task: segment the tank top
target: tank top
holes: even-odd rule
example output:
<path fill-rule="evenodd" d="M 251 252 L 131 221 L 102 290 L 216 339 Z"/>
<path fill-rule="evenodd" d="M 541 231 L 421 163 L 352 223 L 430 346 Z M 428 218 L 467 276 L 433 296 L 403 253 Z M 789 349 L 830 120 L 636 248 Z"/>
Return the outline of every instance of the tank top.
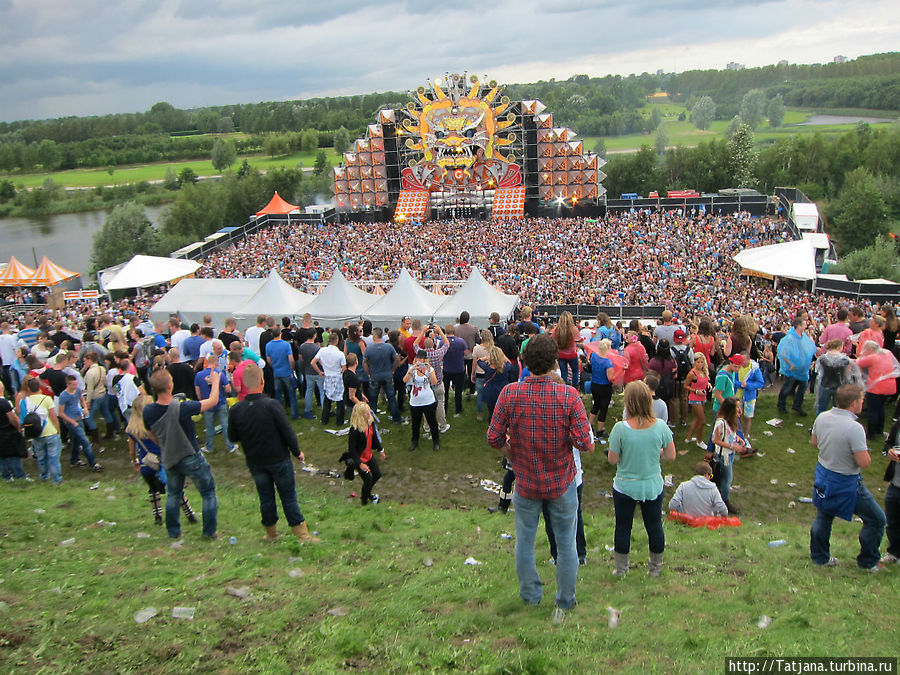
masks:
<path fill-rule="evenodd" d="M 688 395 L 688 402 L 705 403 L 707 399 L 707 388 L 709 384 L 709 378 L 701 375 L 694 369 L 691 372 L 695 373 L 696 379 L 691 385 Z"/>
<path fill-rule="evenodd" d="M 698 334 L 695 339 L 695 352 L 698 351 L 704 355 L 707 361 L 707 366 L 711 368 L 712 367 L 711 356 L 711 351 L 715 341 L 715 337 L 708 336 L 708 342 L 704 342 Z"/>

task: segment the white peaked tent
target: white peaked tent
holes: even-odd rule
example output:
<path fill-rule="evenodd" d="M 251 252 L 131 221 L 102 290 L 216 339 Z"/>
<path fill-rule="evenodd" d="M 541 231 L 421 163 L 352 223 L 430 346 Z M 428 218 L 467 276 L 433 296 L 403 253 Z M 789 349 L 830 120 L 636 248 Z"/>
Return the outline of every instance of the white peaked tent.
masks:
<path fill-rule="evenodd" d="M 442 324 L 449 322 L 456 322 L 461 311 L 468 311 L 470 315 L 470 322 L 474 325 L 485 328 L 489 322 L 489 317 L 492 312 L 497 312 L 500 316 L 502 321 L 510 316 L 519 302 L 519 296 L 501 293 L 489 283 L 478 268 L 474 268 L 466 282 L 435 311 L 434 320 Z"/>
<path fill-rule="evenodd" d="M 234 310 L 242 306 L 265 283 L 266 279 L 184 279 L 177 284 L 149 310 L 152 321 L 166 321 L 170 315 L 177 315 L 185 324 L 202 323 L 203 315 L 211 314 L 214 326 L 221 329 L 226 318 L 234 315 Z"/>
<path fill-rule="evenodd" d="M 337 267 L 331 278 L 320 294 L 314 297 L 312 301 L 303 308 L 303 313 L 309 313 L 314 320 L 343 321 L 357 319 L 381 297 L 365 292 L 348 281 Z"/>
<path fill-rule="evenodd" d="M 742 268 L 742 273 L 746 273 L 762 275 L 769 277 L 781 277 L 804 281 L 816 279 L 815 251 L 812 241 L 804 239 L 784 243 L 746 249 L 732 257 Z"/>
<path fill-rule="evenodd" d="M 115 290 L 135 288 L 143 288 L 163 284 L 192 274 L 200 267 L 200 263 L 192 260 L 178 259 L 154 256 L 136 255 L 116 271 L 112 268 L 101 273 L 101 280 L 104 290 Z"/>
<path fill-rule="evenodd" d="M 432 294 L 415 281 L 404 267 L 390 291 L 380 298 L 363 313 L 363 317 L 371 320 L 374 324 L 385 325 L 399 322 L 402 317 L 407 315 L 419 319 L 430 320 L 436 310 L 447 298 Z"/>
<path fill-rule="evenodd" d="M 277 321 L 283 316 L 291 317 L 303 312 L 305 308 L 315 297 L 302 292 L 289 285 L 274 268 L 255 292 L 241 304 L 235 306 L 233 310 L 233 316 L 237 319 L 240 329 L 255 324 L 257 315 L 263 314 L 274 317 Z"/>

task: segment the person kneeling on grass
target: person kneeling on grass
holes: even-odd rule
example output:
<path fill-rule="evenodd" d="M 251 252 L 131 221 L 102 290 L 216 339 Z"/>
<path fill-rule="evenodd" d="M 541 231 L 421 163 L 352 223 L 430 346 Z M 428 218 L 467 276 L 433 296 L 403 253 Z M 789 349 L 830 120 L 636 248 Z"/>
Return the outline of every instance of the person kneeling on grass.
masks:
<path fill-rule="evenodd" d="M 348 438 L 348 450 L 340 459 L 347 465 L 347 472 L 344 477 L 352 478 L 354 471 L 358 472 L 363 482 L 361 494 L 361 503 L 364 507 L 370 502 L 376 505 L 379 501 L 379 495 L 371 493 L 374 485 L 382 476 L 375 453 L 377 450 L 381 460 L 386 459 L 380 436 L 375 425 L 375 420 L 368 403 L 360 402 L 355 405 L 351 414 Z"/>
<path fill-rule="evenodd" d="M 690 480 L 682 482 L 677 488 L 669 504 L 669 510 L 695 517 L 716 516 L 728 516 L 728 509 L 720 494 L 716 485 L 712 481 L 712 469 L 707 462 L 698 462 L 694 468 L 694 475 Z"/>
<path fill-rule="evenodd" d="M 294 471 L 290 454 L 302 461 L 306 460 L 299 448 L 297 439 L 281 403 L 263 394 L 264 384 L 263 371 L 254 363 L 247 363 L 242 374 L 243 386 L 248 393 L 244 400 L 235 404 L 229 411 L 228 437 L 232 443 L 241 442 L 246 458 L 246 462 L 255 483 L 259 498 L 262 523 L 266 533 L 264 539 L 271 541 L 277 538 L 277 513 L 275 495 L 277 489 L 285 516 L 293 532 L 301 542 L 318 543 L 320 539 L 311 535 L 298 505 Z"/>

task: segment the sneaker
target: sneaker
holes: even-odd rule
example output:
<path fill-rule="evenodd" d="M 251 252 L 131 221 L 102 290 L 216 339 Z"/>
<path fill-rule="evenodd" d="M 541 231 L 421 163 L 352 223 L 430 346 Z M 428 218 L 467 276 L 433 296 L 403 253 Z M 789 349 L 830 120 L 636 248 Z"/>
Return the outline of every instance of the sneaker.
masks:
<path fill-rule="evenodd" d="M 226 451 L 230 454 L 237 452 L 237 446 L 234 446 Z"/>
<path fill-rule="evenodd" d="M 213 453 L 213 449 L 203 448 L 202 447 L 201 452 L 205 454 L 209 454 Z"/>
<path fill-rule="evenodd" d="M 449 431 L 450 429 L 450 424 L 448 423 L 446 424 L 445 424 L 439 429 L 440 433 L 445 433 Z"/>
<path fill-rule="evenodd" d="M 374 506 L 378 504 L 380 500 L 380 496 L 378 494 L 374 494 L 371 498 L 371 502 Z"/>
<path fill-rule="evenodd" d="M 586 565 L 586 557 L 579 557 L 579 565 L 583 566 Z"/>
<path fill-rule="evenodd" d="M 599 439 L 603 439 L 608 438 L 608 433 L 605 428 L 599 431 L 598 431 L 595 437 Z"/>
<path fill-rule="evenodd" d="M 796 414 L 801 417 L 805 417 L 807 416 L 807 412 L 805 410 L 797 408 L 792 408 L 792 411 Z"/>
<path fill-rule="evenodd" d="M 98 472 L 102 472 L 102 466 L 98 463 L 96 463 L 91 467 L 93 471 Z"/>
<path fill-rule="evenodd" d="M 832 568 L 838 566 L 840 561 L 835 557 L 831 556 L 827 562 L 822 565 L 825 567 L 827 567 Z"/>
<path fill-rule="evenodd" d="M 309 413 L 305 413 L 301 416 L 305 419 L 309 419 L 312 420 L 317 418 L 315 414 L 311 412 Z"/>
<path fill-rule="evenodd" d="M 868 568 L 860 568 L 864 571 L 868 573 L 877 573 L 882 572 L 886 570 L 885 566 L 879 562 L 873 566 Z"/>
<path fill-rule="evenodd" d="M 69 465 L 72 467 L 82 467 L 87 466 L 85 462 L 81 460 L 76 461 L 78 462 L 74 462 Z"/>
<path fill-rule="evenodd" d="M 707 449 L 707 445 L 705 442 L 701 441 L 697 441 L 696 446 L 702 450 L 706 451 Z"/>
<path fill-rule="evenodd" d="M 30 477 L 26 476 L 23 480 L 26 482 L 34 482 L 34 479 Z"/>
<path fill-rule="evenodd" d="M 887 553 L 881 558 L 880 563 L 884 565 L 894 564 L 900 562 L 900 558 L 892 553 Z"/>

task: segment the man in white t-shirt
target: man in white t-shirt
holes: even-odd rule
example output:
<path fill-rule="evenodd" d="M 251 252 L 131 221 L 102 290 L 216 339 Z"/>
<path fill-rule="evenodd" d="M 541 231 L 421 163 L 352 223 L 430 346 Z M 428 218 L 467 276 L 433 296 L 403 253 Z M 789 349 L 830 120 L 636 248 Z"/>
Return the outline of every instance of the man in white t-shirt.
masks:
<path fill-rule="evenodd" d="M 343 399 L 344 389 L 342 377 L 343 370 L 346 366 L 346 358 L 344 354 L 337 346 L 339 338 L 339 333 L 335 331 L 330 333 L 328 346 L 321 348 L 311 362 L 312 367 L 324 378 L 324 399 L 322 413 L 322 423 L 327 424 L 330 417 L 332 400 L 337 403 L 337 417 L 340 425 L 343 421 Z"/>
<path fill-rule="evenodd" d="M 183 343 L 191 334 L 189 330 L 181 328 L 180 320 L 176 317 L 171 317 L 168 322 L 170 335 L 170 344 L 172 348 L 177 348 L 181 362 L 186 362 L 188 359 L 183 350 Z"/>
<path fill-rule="evenodd" d="M 15 394 L 17 389 L 13 389 L 9 371 L 16 358 L 15 354 L 17 338 L 11 332 L 11 328 L 8 322 L 3 322 L 0 326 L 0 363 L 2 363 L 2 380 L 7 390 Z"/>
<path fill-rule="evenodd" d="M 244 344 L 250 348 L 255 354 L 260 354 L 259 341 L 261 335 L 266 329 L 266 324 L 267 316 L 262 314 L 257 317 L 256 325 L 249 328 L 245 331 L 244 338 Z"/>

